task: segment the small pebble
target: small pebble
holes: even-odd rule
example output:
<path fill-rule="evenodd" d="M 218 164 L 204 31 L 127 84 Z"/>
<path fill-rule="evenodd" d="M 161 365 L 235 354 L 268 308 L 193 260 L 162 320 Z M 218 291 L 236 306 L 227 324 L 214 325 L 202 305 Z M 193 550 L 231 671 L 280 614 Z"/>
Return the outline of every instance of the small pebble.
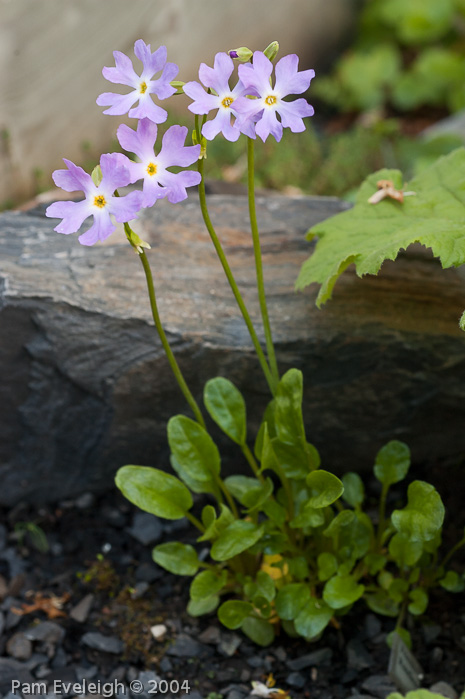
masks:
<path fill-rule="evenodd" d="M 94 596 L 91 592 L 81 599 L 79 603 L 74 606 L 71 610 L 69 614 L 70 618 L 79 623 L 84 623 L 87 619 L 93 604 L 94 600 Z"/>
<path fill-rule="evenodd" d="M 106 636 L 99 632 L 88 632 L 80 638 L 83 644 L 93 649 L 104 652 L 114 654 L 120 654 L 124 649 L 124 645 L 121 640 L 113 636 Z"/>
<path fill-rule="evenodd" d="M 319 666 L 329 662 L 331 660 L 333 653 L 330 648 L 325 647 L 299 657 L 292 660 L 288 660 L 286 664 L 289 669 L 295 671 L 299 671 L 312 666 Z"/>
<path fill-rule="evenodd" d="M 6 645 L 6 650 L 8 655 L 18 660 L 28 660 L 32 654 L 32 643 L 23 633 L 19 632 L 11 636 Z"/>
<path fill-rule="evenodd" d="M 95 497 L 91 492 L 86 492 L 81 495 L 75 500 L 75 504 L 76 508 L 82 510 L 91 508 L 95 502 Z"/>
<path fill-rule="evenodd" d="M 155 640 L 160 642 L 164 640 L 166 636 L 167 632 L 167 627 L 163 624 L 159 624 L 152 626 L 150 629 L 152 635 Z"/>
<path fill-rule="evenodd" d="M 304 687 L 306 683 L 306 679 L 301 673 L 297 672 L 290 673 L 286 679 L 286 683 L 290 686 L 295 688 L 300 689 Z"/>
<path fill-rule="evenodd" d="M 347 645 L 347 657 L 348 667 L 358 671 L 367 669 L 373 666 L 373 659 L 363 644 L 356 639 L 352 639 Z"/>
<path fill-rule="evenodd" d="M 220 629 L 216 626 L 209 626 L 198 636 L 198 640 L 203 643 L 212 644 L 218 644 L 221 640 L 221 636 Z"/>
<path fill-rule="evenodd" d="M 389 694 L 397 691 L 395 686 L 387 675 L 373 675 L 362 682 L 362 689 L 367 690 L 370 694 L 380 699 L 385 699 Z"/>
<path fill-rule="evenodd" d="M 218 649 L 221 654 L 227 657 L 232 657 L 238 649 L 242 642 L 242 638 L 237 634 L 232 633 L 230 634 L 222 634 L 221 642 L 218 645 Z"/>
<path fill-rule="evenodd" d="M 25 634 L 28 639 L 32 641 L 44 641 L 50 643 L 56 644 L 61 642 L 65 635 L 65 629 L 56 623 L 51 621 L 44 621 L 35 626 L 31 627 L 25 631 Z"/>
<path fill-rule="evenodd" d="M 162 538 L 163 532 L 162 526 L 160 521 L 156 516 L 149 513 L 141 512 L 137 512 L 134 516 L 132 526 L 126 530 L 140 543 L 145 546 L 152 545 L 159 542 Z"/>

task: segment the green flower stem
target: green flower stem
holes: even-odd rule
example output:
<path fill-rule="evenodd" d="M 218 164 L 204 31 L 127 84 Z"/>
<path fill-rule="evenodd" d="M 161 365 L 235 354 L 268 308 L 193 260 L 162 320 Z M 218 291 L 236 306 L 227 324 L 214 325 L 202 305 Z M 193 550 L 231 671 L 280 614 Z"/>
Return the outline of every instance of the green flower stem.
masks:
<path fill-rule="evenodd" d="M 389 484 L 387 485 L 383 483 L 382 490 L 380 498 L 379 513 L 379 517 L 377 535 L 377 548 L 379 552 L 383 542 L 383 537 L 385 526 L 385 515 L 386 501 L 387 495 L 389 488 Z"/>
<path fill-rule="evenodd" d="M 265 480 L 260 472 L 258 464 L 253 454 L 250 449 L 245 442 L 241 447 L 241 449 L 255 476 L 259 480 L 261 484 L 265 484 Z"/>
<path fill-rule="evenodd" d="M 161 322 L 158 310 L 152 273 L 148 259 L 144 250 L 141 247 L 138 253 L 145 273 L 153 319 L 164 350 L 169 362 L 174 375 L 186 400 L 193 412 L 197 421 L 206 429 L 204 418 L 199 407 L 187 385 L 168 341 Z M 129 228 L 128 224 L 124 224 L 126 226 Z"/>
<path fill-rule="evenodd" d="M 265 292 L 259 232 L 257 222 L 255 202 L 254 171 L 254 139 L 248 137 L 247 155 L 248 169 L 248 195 L 249 213 L 253 243 L 255 262 L 258 294 L 265 335 L 268 358 L 274 381 L 279 383 L 279 372 L 276 358 L 268 312 Z"/>
<path fill-rule="evenodd" d="M 465 535 L 460 541 L 455 544 L 451 550 L 447 554 L 442 562 L 442 567 L 445 567 L 449 561 L 456 552 L 458 550 L 463 546 L 465 546 Z"/>
<path fill-rule="evenodd" d="M 220 489 L 224 495 L 235 518 L 239 520 L 239 514 L 236 505 L 232 496 L 229 492 L 223 480 L 218 476 L 217 483 Z"/>
<path fill-rule="evenodd" d="M 251 319 L 235 280 L 224 252 L 209 215 L 206 199 L 204 176 L 204 158 L 198 159 L 198 170 L 202 177 L 199 187 L 199 198 L 202 215 L 206 226 L 235 298 L 247 327 L 257 355 L 260 364 L 272 394 L 274 396 L 276 392 L 276 387 L 277 381 L 273 376 L 271 372 Z M 200 141 L 200 130 L 198 126 L 198 119 L 196 116 L 196 127 L 199 143 Z"/>

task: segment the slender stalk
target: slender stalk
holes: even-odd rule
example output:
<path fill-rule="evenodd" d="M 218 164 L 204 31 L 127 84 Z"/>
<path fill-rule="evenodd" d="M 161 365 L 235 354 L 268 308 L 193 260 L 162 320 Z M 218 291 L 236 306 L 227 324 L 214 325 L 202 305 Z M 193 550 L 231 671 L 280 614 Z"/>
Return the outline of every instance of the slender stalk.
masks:
<path fill-rule="evenodd" d="M 205 533 L 205 528 L 197 518 L 189 512 L 186 512 L 185 515 L 188 520 L 198 529 L 203 533 Z"/>
<path fill-rule="evenodd" d="M 262 348 L 251 319 L 240 292 L 224 252 L 209 215 L 206 198 L 204 178 L 204 159 L 198 160 L 198 170 L 202 177 L 199 187 L 199 198 L 202 215 L 207 229 L 209 233 L 217 254 L 229 283 L 248 330 L 260 364 L 273 397 L 276 392 L 276 385 L 278 381 L 271 373 L 265 354 Z M 198 118 L 196 118 L 196 124 L 199 141 L 200 139 L 200 131 L 198 127 Z"/>
<path fill-rule="evenodd" d="M 279 372 L 276 358 L 268 312 L 265 292 L 259 232 L 257 222 L 255 202 L 254 169 L 254 139 L 248 137 L 247 153 L 248 171 L 248 195 L 249 213 L 253 243 L 255 262 L 258 294 L 267 348 L 268 359 L 273 377 L 276 382 L 279 382 Z"/>
<path fill-rule="evenodd" d="M 383 536 L 385 528 L 385 514 L 387 494 L 390 486 L 383 483 L 382 490 L 380 498 L 379 513 L 378 529 L 377 534 L 377 548 L 380 552 L 383 541 Z"/>
<path fill-rule="evenodd" d="M 219 476 L 217 482 L 220 489 L 224 495 L 235 518 L 239 520 L 239 514 L 236 505 L 223 480 Z"/>
<path fill-rule="evenodd" d="M 259 470 L 258 464 L 253 454 L 247 444 L 241 446 L 242 451 L 248 462 L 255 476 L 262 484 L 266 482 Z"/>
<path fill-rule="evenodd" d="M 457 542 L 444 558 L 441 564 L 444 568 L 445 567 L 451 558 L 456 552 L 460 548 L 465 545 L 465 537 L 464 537 L 458 542 Z"/>
<path fill-rule="evenodd" d="M 153 278 L 149 262 L 145 252 L 142 248 L 142 251 L 138 253 L 145 273 L 152 314 L 153 319 L 164 350 L 169 362 L 174 375 L 186 400 L 194 414 L 197 421 L 206 429 L 204 418 L 196 401 L 188 387 L 171 348 L 163 328 L 159 314 L 157 305 Z"/>

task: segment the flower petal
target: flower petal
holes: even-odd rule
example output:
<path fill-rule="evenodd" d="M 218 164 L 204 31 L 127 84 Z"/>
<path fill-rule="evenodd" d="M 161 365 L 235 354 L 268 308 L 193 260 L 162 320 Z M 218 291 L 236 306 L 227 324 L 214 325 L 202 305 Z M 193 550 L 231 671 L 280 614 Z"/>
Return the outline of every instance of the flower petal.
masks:
<path fill-rule="evenodd" d="M 167 199 L 172 203 L 177 203 L 187 198 L 188 195 L 185 187 L 197 185 L 201 180 L 200 173 L 193 171 L 185 171 L 177 174 L 165 171 L 160 179 L 160 183 L 167 189 Z"/>
<path fill-rule="evenodd" d="M 103 93 L 97 97 L 96 103 L 100 106 L 105 106 L 110 105 L 109 109 L 106 110 L 102 113 L 113 115 L 121 115 L 126 114 L 138 98 L 138 91 L 133 91 L 125 95 L 122 95 L 114 93 Z"/>
<path fill-rule="evenodd" d="M 141 203 L 142 208 L 149 208 L 153 206 L 158 199 L 165 198 L 167 195 L 167 190 L 163 187 L 161 187 L 157 181 L 153 178 L 146 178 L 144 182 Z"/>
<path fill-rule="evenodd" d="M 257 123 L 255 127 L 256 134 L 265 142 L 270 133 L 274 136 L 277 142 L 281 141 L 283 130 L 283 125 L 277 120 L 275 111 L 270 109 L 264 110 L 262 118 Z"/>
<path fill-rule="evenodd" d="M 99 190 L 106 192 L 111 196 L 117 188 L 127 186 L 130 182 L 130 178 L 128 170 L 122 163 L 122 161 L 119 156 L 123 154 L 102 154 L 100 160 L 100 165 L 102 172 L 102 181 L 99 186 Z"/>
<path fill-rule="evenodd" d="M 204 85 L 215 90 L 218 94 L 229 91 L 229 79 L 234 69 L 234 64 L 229 55 L 223 52 L 219 52 L 215 56 L 213 69 L 202 62 L 199 69 L 199 78 Z"/>
<path fill-rule="evenodd" d="M 110 201 L 109 211 L 114 215 L 117 222 L 127 222 L 135 218 L 142 207 L 142 193 L 139 191 L 134 191 L 122 197 L 113 197 Z"/>
<path fill-rule="evenodd" d="M 156 105 L 155 105 L 149 95 L 147 94 L 142 96 L 137 107 L 130 110 L 128 114 L 131 118 L 143 119 L 145 118 L 149 119 L 156 124 L 159 124 L 165 122 L 168 116 L 168 112 Z"/>
<path fill-rule="evenodd" d="M 63 159 L 69 170 L 64 169 L 55 171 L 51 174 L 55 184 L 62 189 L 69 192 L 78 191 L 83 191 L 85 194 L 93 185 L 91 176 L 80 167 L 76 165 L 67 159 Z"/>
<path fill-rule="evenodd" d="M 239 65 L 238 70 L 239 78 L 246 88 L 250 87 L 255 88 L 260 95 L 263 96 L 263 92 L 270 89 L 270 84 L 269 80 L 273 69 L 273 65 L 269 59 L 265 56 L 263 52 L 257 51 L 253 53 L 253 64 L 243 64 Z"/>
<path fill-rule="evenodd" d="M 240 130 L 231 124 L 231 111 L 229 110 L 220 109 L 214 119 L 206 122 L 202 129 L 202 134 L 209 140 L 213 140 L 217 134 L 221 132 L 228 141 L 233 142 L 237 141 L 240 135 Z"/>
<path fill-rule="evenodd" d="M 55 227 L 54 230 L 67 235 L 78 231 L 85 219 L 92 214 L 91 208 L 87 200 L 83 200 L 79 202 L 65 201 L 52 203 L 47 209 L 45 213 L 47 217 L 54 218 L 63 218 L 62 222 Z"/>
<path fill-rule="evenodd" d="M 122 148 L 137 155 L 142 160 L 153 155 L 153 149 L 156 141 L 158 129 L 156 123 L 149 119 L 145 118 L 140 120 L 137 127 L 137 131 L 135 131 L 125 124 L 121 124 L 117 130 L 117 137 Z"/>
<path fill-rule="evenodd" d="M 187 146 L 184 145 L 188 131 L 187 127 L 183 127 L 178 125 L 173 125 L 165 133 L 162 140 L 162 147 L 158 156 L 158 160 L 163 167 L 177 166 L 186 167 L 196 162 L 200 154 L 201 145 Z"/>
<path fill-rule="evenodd" d="M 90 246 L 109 237 L 116 227 L 112 222 L 109 214 L 104 211 L 94 216 L 94 224 L 83 234 L 78 239 L 82 245 Z"/>
<path fill-rule="evenodd" d="M 275 69 L 276 79 L 275 90 L 280 93 L 281 97 L 291 94 L 300 94 L 308 90 L 311 81 L 315 74 L 315 70 L 309 70 L 298 72 L 298 64 L 299 60 L 296 54 L 292 54 L 284 57 L 277 62 Z"/>
<path fill-rule="evenodd" d="M 135 42 L 134 49 L 135 56 L 143 63 L 143 74 L 147 75 L 148 79 L 152 78 L 154 74 L 162 70 L 166 63 L 167 59 L 167 50 L 166 46 L 160 46 L 156 51 L 152 53 L 150 44 L 146 44 L 141 38 Z"/>
<path fill-rule="evenodd" d="M 302 119 L 313 115 L 315 110 L 313 108 L 305 99 L 301 98 L 291 102 L 280 101 L 278 109 L 281 119 L 283 127 L 290 128 L 293 133 L 301 132 L 305 130 L 305 125 Z"/>
<path fill-rule="evenodd" d="M 115 61 L 116 67 L 104 67 L 102 70 L 104 77 L 111 82 L 118 83 L 130 86 L 135 86 L 139 79 L 134 70 L 132 62 L 126 55 L 119 51 L 114 51 L 113 54 Z"/>
<path fill-rule="evenodd" d="M 151 93 L 155 93 L 159 99 L 165 99 L 170 97 L 176 92 L 176 88 L 170 85 L 170 81 L 175 79 L 179 71 L 179 67 L 173 63 L 167 63 L 159 79 L 153 81 L 150 90 Z"/>

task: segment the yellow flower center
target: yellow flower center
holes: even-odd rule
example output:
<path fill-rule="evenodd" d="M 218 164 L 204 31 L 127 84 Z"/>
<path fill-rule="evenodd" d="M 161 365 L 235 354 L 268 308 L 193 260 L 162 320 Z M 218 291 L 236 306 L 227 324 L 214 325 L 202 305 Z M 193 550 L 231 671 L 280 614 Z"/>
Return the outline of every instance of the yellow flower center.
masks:
<path fill-rule="evenodd" d="M 106 205 L 106 201 L 103 195 L 98 195 L 94 197 L 94 206 L 98 207 L 99 208 L 104 208 Z"/>
<path fill-rule="evenodd" d="M 264 100 L 267 105 L 271 106 L 277 103 L 277 97 L 273 95 L 269 95 Z"/>
<path fill-rule="evenodd" d="M 152 176 L 157 173 L 157 165 L 154 163 L 149 163 L 146 170 L 149 175 Z"/>
<path fill-rule="evenodd" d="M 145 93 L 147 89 L 147 85 L 145 81 L 142 81 L 140 85 L 140 93 L 143 94 Z"/>
<path fill-rule="evenodd" d="M 230 96 L 224 97 L 221 103 L 223 107 L 228 108 L 234 101 L 234 99 Z"/>

